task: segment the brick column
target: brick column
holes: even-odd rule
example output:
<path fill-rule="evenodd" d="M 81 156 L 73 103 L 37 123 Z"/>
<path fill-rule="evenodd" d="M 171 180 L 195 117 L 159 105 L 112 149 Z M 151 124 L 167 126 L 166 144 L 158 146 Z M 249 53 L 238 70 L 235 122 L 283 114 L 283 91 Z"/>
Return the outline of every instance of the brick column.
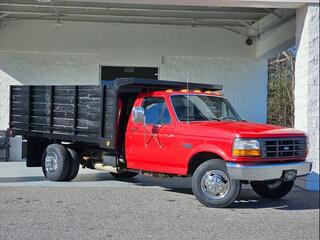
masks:
<path fill-rule="evenodd" d="M 308 176 L 300 182 L 300 185 L 309 190 L 319 190 L 319 107 L 319 4 L 309 4 L 297 10 L 296 21 L 296 44 L 297 48 L 295 76 L 296 80 L 295 87 L 295 128 L 302 130 L 308 133 L 309 139 L 309 150 L 308 161 L 312 161 L 313 165 L 312 174 Z"/>

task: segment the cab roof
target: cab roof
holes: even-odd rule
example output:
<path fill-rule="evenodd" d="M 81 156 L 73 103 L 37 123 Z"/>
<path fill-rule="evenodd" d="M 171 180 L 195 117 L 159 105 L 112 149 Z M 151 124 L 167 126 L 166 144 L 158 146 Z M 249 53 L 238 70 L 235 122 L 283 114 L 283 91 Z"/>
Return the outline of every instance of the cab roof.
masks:
<path fill-rule="evenodd" d="M 171 89 L 180 91 L 182 89 L 195 90 L 206 91 L 210 90 L 211 91 L 215 91 L 222 90 L 223 86 L 222 85 L 214 84 L 208 84 L 189 82 L 184 81 L 184 82 L 177 81 L 157 80 L 153 79 L 131 78 L 116 78 L 115 80 L 109 81 L 102 81 L 102 85 L 112 86 L 116 88 L 116 89 L 125 88 L 137 88 L 145 90 L 143 91 L 147 91 L 164 90 Z"/>

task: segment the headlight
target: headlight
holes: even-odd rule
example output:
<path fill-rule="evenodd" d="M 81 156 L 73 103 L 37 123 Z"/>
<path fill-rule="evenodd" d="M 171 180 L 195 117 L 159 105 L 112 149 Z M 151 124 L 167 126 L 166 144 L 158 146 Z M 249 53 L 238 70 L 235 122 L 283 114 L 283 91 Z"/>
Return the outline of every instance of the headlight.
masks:
<path fill-rule="evenodd" d="M 233 156 L 239 157 L 252 156 L 260 156 L 260 141 L 255 139 L 245 139 L 237 138 L 234 140 L 233 147 L 233 151 L 232 149 Z"/>

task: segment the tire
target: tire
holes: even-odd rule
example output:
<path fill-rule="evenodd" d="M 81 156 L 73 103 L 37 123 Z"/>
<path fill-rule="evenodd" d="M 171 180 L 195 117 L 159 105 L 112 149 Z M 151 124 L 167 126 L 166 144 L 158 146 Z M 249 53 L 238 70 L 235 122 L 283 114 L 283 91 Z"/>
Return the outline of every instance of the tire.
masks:
<path fill-rule="evenodd" d="M 123 171 L 125 172 L 115 173 L 110 172 L 110 176 L 111 174 L 114 178 L 123 179 L 128 178 L 132 178 L 138 175 L 138 173 L 133 172 Z"/>
<path fill-rule="evenodd" d="M 228 207 L 232 205 L 239 195 L 241 190 L 241 184 L 239 180 L 234 180 L 230 179 L 226 166 L 225 161 L 218 159 L 213 159 L 205 162 L 198 166 L 193 175 L 192 180 L 192 189 L 193 193 L 200 203 L 208 207 L 217 208 L 221 208 Z M 221 183 L 222 189 L 218 190 L 219 186 L 213 185 L 215 180 Z M 218 192 L 215 191 L 214 187 L 217 187 Z"/>
<path fill-rule="evenodd" d="M 67 151 L 65 147 L 59 144 L 49 144 L 43 154 L 42 159 L 42 167 L 43 173 L 46 178 L 51 181 L 64 181 L 66 178 L 69 172 L 70 168 L 70 155 L 68 151 Z"/>
<path fill-rule="evenodd" d="M 74 179 L 77 175 L 79 171 L 80 164 L 80 160 L 77 152 L 72 149 L 68 148 L 67 149 L 70 156 L 70 168 L 66 178 L 65 181 L 70 181 Z"/>
<path fill-rule="evenodd" d="M 294 185 L 294 180 L 290 181 L 285 181 L 281 179 L 277 180 L 269 181 L 261 181 L 251 182 L 251 186 L 255 192 L 259 195 L 264 198 L 274 199 L 278 199 L 283 197 L 289 193 Z"/>

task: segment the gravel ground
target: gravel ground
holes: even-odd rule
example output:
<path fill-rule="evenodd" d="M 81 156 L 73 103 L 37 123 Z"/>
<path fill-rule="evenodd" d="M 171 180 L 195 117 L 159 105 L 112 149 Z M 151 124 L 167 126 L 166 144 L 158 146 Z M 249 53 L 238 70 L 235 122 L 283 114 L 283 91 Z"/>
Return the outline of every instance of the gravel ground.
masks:
<path fill-rule="evenodd" d="M 319 239 L 319 192 L 293 191 L 282 200 L 272 201 L 260 198 L 251 190 L 243 190 L 239 199 L 232 208 L 224 209 L 212 209 L 202 206 L 191 193 L 191 189 L 181 188 L 170 188 L 143 186 L 139 187 L 76 187 L 72 186 L 66 187 L 45 186 L 39 187 L 12 187 L 2 186 L 0 190 L 0 240 L 47 239 L 166 239 L 172 240 L 197 239 L 290 239 Z"/>

